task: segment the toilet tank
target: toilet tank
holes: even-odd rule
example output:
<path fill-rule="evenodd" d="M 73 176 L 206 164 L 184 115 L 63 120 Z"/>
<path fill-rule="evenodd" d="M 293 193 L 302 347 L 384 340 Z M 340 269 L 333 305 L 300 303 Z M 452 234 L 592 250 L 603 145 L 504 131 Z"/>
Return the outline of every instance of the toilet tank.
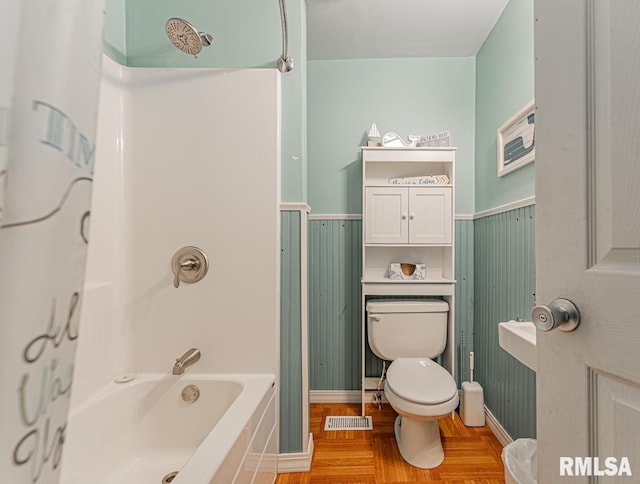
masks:
<path fill-rule="evenodd" d="M 449 307 L 447 301 L 437 300 L 373 300 L 366 304 L 367 318 L 368 344 L 375 355 L 384 360 L 392 361 L 398 358 L 411 357 L 418 357 L 435 358 L 443 353 L 447 340 L 447 319 Z"/>

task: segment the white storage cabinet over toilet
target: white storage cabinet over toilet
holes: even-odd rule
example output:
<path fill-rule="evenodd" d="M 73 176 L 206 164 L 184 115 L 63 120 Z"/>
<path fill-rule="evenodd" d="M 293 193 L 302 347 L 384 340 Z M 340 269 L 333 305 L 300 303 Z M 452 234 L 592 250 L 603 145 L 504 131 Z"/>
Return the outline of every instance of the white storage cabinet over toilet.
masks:
<path fill-rule="evenodd" d="M 385 396 L 398 415 L 395 426 L 396 443 L 404 460 L 417 467 L 428 469 L 439 466 L 444 457 L 437 420 L 448 416 L 458 406 L 458 392 L 454 376 L 454 284 L 454 172 L 455 148 L 362 148 L 363 206 L 362 299 L 362 415 L 366 412 L 367 392 L 378 391 L 379 377 L 366 377 L 366 342 L 378 357 L 391 361 L 385 384 Z M 367 302 L 367 296 L 425 296 L 442 301 L 401 300 L 380 301 L 375 298 Z M 442 366 L 435 361 L 440 356 Z"/>
<path fill-rule="evenodd" d="M 363 167 L 363 202 L 362 321 L 362 412 L 365 416 L 365 402 L 371 401 L 370 392 L 376 392 L 379 377 L 367 377 L 365 365 L 366 333 L 366 301 L 368 296 L 423 296 L 440 298 L 448 303 L 446 347 L 441 355 L 441 365 L 449 374 L 454 375 L 454 352 L 455 344 L 454 321 L 454 222 L 455 148 L 407 148 L 363 147 L 362 151 Z M 393 263 L 426 264 L 425 279 L 390 279 L 389 265 Z"/>

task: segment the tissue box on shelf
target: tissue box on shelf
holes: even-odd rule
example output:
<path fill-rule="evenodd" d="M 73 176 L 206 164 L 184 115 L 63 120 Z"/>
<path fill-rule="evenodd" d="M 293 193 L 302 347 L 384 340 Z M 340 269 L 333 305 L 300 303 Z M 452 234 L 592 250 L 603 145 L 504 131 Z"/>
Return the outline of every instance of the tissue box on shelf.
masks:
<path fill-rule="evenodd" d="M 426 265 L 423 263 L 397 263 L 393 262 L 389 264 L 389 278 L 393 280 L 424 280 L 426 277 Z"/>

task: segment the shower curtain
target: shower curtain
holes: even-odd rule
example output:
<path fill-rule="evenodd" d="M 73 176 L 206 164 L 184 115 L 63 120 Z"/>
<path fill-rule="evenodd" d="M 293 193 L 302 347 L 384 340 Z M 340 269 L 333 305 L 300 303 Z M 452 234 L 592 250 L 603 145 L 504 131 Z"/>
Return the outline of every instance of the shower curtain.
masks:
<path fill-rule="evenodd" d="M 73 374 L 89 227 L 102 45 L 104 0 L 0 0 L 0 481 L 7 484 L 58 483 Z"/>

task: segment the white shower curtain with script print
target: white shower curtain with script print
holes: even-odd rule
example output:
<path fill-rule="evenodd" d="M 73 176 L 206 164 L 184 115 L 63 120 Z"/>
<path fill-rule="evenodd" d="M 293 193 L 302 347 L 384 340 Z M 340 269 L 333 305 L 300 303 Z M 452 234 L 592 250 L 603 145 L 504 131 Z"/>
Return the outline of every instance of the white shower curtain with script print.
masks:
<path fill-rule="evenodd" d="M 9 484 L 58 483 L 72 382 L 88 237 L 101 61 L 104 0 L 0 0 L 0 482 Z"/>

